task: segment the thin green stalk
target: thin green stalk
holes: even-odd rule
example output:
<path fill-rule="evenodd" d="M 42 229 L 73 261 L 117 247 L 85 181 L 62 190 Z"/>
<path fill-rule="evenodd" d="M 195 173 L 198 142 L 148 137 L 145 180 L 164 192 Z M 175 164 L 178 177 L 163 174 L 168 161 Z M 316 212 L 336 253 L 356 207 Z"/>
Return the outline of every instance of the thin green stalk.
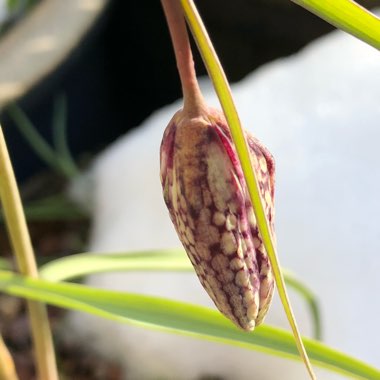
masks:
<path fill-rule="evenodd" d="M 62 162 L 66 166 L 66 170 L 71 176 L 75 176 L 79 174 L 79 170 L 72 156 L 68 145 L 67 136 L 67 103 L 65 95 L 59 95 L 55 100 L 54 105 L 52 126 L 53 130 L 53 139 L 55 148 Z"/>
<path fill-rule="evenodd" d="M 2 203 L 9 235 L 16 258 L 19 270 L 23 274 L 35 278 L 39 277 L 34 254 L 17 185 L 1 126 L 0 128 L 0 196 Z M 58 380 L 52 336 L 49 324 L 46 308 L 44 304 L 30 301 L 27 303 L 29 312 L 33 339 L 35 347 L 37 370 L 40 380 Z"/>
<path fill-rule="evenodd" d="M 202 56 L 210 77 L 213 83 L 230 129 L 231 133 L 243 171 L 258 224 L 259 231 L 262 237 L 264 246 L 268 254 L 271 264 L 279 295 L 283 304 L 284 309 L 295 338 L 297 347 L 302 358 L 312 379 L 316 378 L 300 335 L 287 293 L 284 280 L 276 252 L 276 248 L 271 235 L 269 225 L 264 210 L 255 174 L 251 164 L 248 148 L 228 83 L 220 63 L 202 21 L 192 0 L 181 0 L 183 10 Z"/>
<path fill-rule="evenodd" d="M 0 380 L 18 380 L 18 377 L 16 372 L 14 363 L 11 355 L 5 344 L 1 335 L 0 336 Z"/>
<path fill-rule="evenodd" d="M 287 286 L 292 288 L 302 296 L 306 302 L 310 311 L 311 316 L 313 320 L 313 338 L 317 340 L 322 340 L 322 326 L 320 312 L 316 297 L 309 288 L 293 275 L 289 271 L 283 270 L 284 279 Z"/>
<path fill-rule="evenodd" d="M 78 170 L 69 162 L 63 157 L 54 151 L 54 150 L 46 141 L 37 130 L 27 116 L 19 106 L 15 104 L 10 104 L 7 109 L 8 114 L 12 119 L 22 135 L 38 156 L 49 166 L 53 169 L 61 173 L 69 179 L 73 178 L 78 174 Z"/>
<path fill-rule="evenodd" d="M 54 151 L 37 131 L 36 129 L 29 119 L 20 107 L 16 104 L 10 104 L 7 109 L 8 114 L 14 122 L 16 126 L 27 141 L 43 161 L 45 161 L 51 168 L 56 169 L 59 165 L 57 158 Z"/>

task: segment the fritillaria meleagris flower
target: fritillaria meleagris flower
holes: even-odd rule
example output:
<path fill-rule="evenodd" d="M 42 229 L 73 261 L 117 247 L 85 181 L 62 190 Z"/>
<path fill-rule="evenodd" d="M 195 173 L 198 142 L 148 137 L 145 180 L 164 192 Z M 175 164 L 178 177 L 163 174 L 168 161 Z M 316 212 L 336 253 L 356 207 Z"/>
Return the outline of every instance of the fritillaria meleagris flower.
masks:
<path fill-rule="evenodd" d="M 192 115 L 184 111 L 180 111 L 175 114 L 165 131 L 161 146 L 161 166 L 160 173 L 165 202 L 168 208 L 172 222 L 202 284 L 219 310 L 233 322 L 245 330 L 251 330 L 262 322 L 270 305 L 274 289 L 274 281 L 269 260 L 262 243 L 245 181 L 224 115 L 219 111 L 204 106 Z M 274 161 L 267 149 L 252 135 L 246 133 L 252 164 L 255 170 L 265 209 L 273 234 L 274 200 Z"/>

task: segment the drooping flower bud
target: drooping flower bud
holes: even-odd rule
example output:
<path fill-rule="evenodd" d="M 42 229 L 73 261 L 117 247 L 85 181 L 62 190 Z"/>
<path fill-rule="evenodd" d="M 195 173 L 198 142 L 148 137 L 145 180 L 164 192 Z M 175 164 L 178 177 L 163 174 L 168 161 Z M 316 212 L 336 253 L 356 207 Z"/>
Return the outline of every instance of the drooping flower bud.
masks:
<path fill-rule="evenodd" d="M 161 146 L 161 166 L 160 173 L 165 202 L 168 208 L 172 222 L 202 284 L 220 311 L 238 326 L 246 330 L 251 330 L 262 322 L 268 310 L 274 292 L 274 281 L 269 260 L 261 239 L 242 170 L 224 116 L 221 112 L 204 106 L 192 115 L 182 110 L 175 114 L 165 131 Z M 273 234 L 274 200 L 274 162 L 270 152 L 254 137 L 246 132 L 252 163 L 255 170 L 265 209 Z"/>

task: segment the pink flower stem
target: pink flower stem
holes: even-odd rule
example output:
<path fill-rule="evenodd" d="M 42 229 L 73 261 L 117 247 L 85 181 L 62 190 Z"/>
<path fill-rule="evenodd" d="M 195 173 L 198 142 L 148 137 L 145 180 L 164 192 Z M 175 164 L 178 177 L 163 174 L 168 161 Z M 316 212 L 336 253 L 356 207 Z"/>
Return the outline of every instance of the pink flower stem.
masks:
<path fill-rule="evenodd" d="M 204 106 L 204 100 L 200 90 L 195 71 L 193 57 L 185 20 L 181 5 L 179 0 L 161 0 L 165 15 L 167 21 L 174 50 L 182 88 L 184 103 L 184 111 L 193 111 Z"/>

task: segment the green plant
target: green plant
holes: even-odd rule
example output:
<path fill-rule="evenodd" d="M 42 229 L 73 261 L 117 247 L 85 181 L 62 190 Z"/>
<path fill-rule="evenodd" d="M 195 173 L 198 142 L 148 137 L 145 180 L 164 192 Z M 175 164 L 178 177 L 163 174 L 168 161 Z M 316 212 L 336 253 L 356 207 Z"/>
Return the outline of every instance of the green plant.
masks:
<path fill-rule="evenodd" d="M 64 178 L 69 181 L 76 177 L 80 172 L 70 151 L 67 136 L 67 103 L 65 95 L 57 95 L 54 101 L 52 117 L 52 124 L 53 142 L 52 147 L 38 131 L 26 114 L 18 104 L 14 103 L 9 105 L 6 110 L 21 135 L 30 146 L 38 157 L 57 175 Z M 64 193 L 59 193 L 36 200 L 28 201 L 24 206 L 24 211 L 28 221 L 67 220 L 87 218 L 87 216 L 84 210 L 77 205 Z M 0 222 L 4 222 L 4 215 L 0 208 Z"/>
<path fill-rule="evenodd" d="M 10 104 L 7 109 L 8 114 L 14 122 L 19 131 L 27 143 L 32 147 L 34 151 L 49 167 L 69 180 L 78 175 L 79 171 L 68 147 L 67 136 L 67 108 L 65 96 L 61 95 L 56 97 L 54 105 L 52 121 L 53 141 L 53 147 L 44 139 L 22 109 L 16 104 Z"/>
<path fill-rule="evenodd" d="M 24 275 L 33 278 L 38 278 L 38 271 L 30 238 L 25 218 L 19 193 L 7 149 L 2 129 L 0 127 L 0 196 L 5 216 L 7 227 L 19 270 Z M 46 308 L 43 303 L 28 301 L 27 305 L 30 318 L 31 328 L 36 354 L 38 374 L 41 380 L 54 380 L 58 378 L 55 361 L 54 349 L 52 339 Z M 4 363 L 9 363 L 9 360 L 3 358 Z M 6 355 L 6 351 L 2 349 L 2 353 Z"/>
<path fill-rule="evenodd" d="M 15 251 L 21 262 L 27 258 L 31 264 L 31 270 L 25 269 L 20 276 L 8 270 L 0 270 L 0 289 L 6 293 L 32 300 L 91 313 L 118 321 L 135 324 L 142 327 L 174 332 L 200 338 L 257 350 L 294 359 L 299 359 L 296 346 L 291 335 L 285 331 L 267 326 L 258 327 L 252 335 L 239 330 L 217 312 L 197 306 L 151 297 L 134 294 L 95 290 L 85 286 L 55 281 L 63 281 L 75 276 L 123 268 L 127 270 L 188 270 L 189 265 L 184 263 L 183 257 L 165 252 L 138 253 L 126 256 L 94 256 L 87 254 L 54 262 L 40 269 L 40 274 L 44 279 L 37 278 L 33 255 L 22 215 L 20 202 L 7 155 L 0 155 L 0 162 L 2 166 L 0 182 L 1 198 L 6 209 L 5 216 L 14 243 Z M 280 268 L 276 262 L 275 251 L 270 231 L 262 206 L 254 172 L 251 167 L 247 148 L 227 83 L 215 57 L 207 37 L 190 1 L 182 0 L 182 5 L 205 60 L 219 96 L 231 130 L 250 192 L 261 234 L 266 245 L 267 252 L 271 255 L 276 278 L 281 290 L 290 319 L 292 321 L 290 308 L 286 301 L 285 289 Z M 376 17 L 370 15 L 350 1 L 339 0 L 337 8 L 327 1 L 305 1 L 299 2 L 341 27 L 375 46 L 380 46 L 379 21 Z M 355 359 L 340 353 L 316 341 L 302 339 L 312 363 L 358 379 L 380 379 L 380 371 Z M 1 363 L 5 369 L 2 373 L 5 379 L 10 379 L 12 375 L 6 375 L 7 369 L 12 373 L 12 365 L 5 347 L 0 339 Z M 35 328 L 34 332 L 37 338 L 44 331 L 45 342 L 50 341 L 47 323 L 39 328 Z M 36 350 L 40 352 L 36 361 L 41 367 L 49 356 L 47 351 Z M 293 279 L 293 284 L 310 300 L 314 300 L 309 291 Z M 287 275 L 288 285 L 292 284 L 292 278 Z M 9 187 L 10 177 L 14 187 Z M 44 378 L 54 379 L 54 374 L 49 376 Z M 302 350 L 300 338 L 298 348 Z M 25 246 L 19 248 L 20 241 Z M 2 151 L 6 152 L 4 143 Z"/>

